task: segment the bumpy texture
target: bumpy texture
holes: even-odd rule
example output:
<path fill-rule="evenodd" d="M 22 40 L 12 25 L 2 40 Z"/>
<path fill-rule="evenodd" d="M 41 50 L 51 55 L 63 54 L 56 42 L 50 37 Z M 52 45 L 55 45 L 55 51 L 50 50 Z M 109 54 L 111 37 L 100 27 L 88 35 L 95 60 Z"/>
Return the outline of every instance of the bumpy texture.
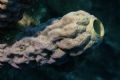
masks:
<path fill-rule="evenodd" d="M 0 29 L 2 27 L 6 27 L 10 26 L 11 23 L 15 23 L 22 18 L 22 12 L 23 14 L 22 7 L 22 3 L 21 5 L 20 0 L 0 0 Z"/>
<path fill-rule="evenodd" d="M 35 31 L 38 33 L 30 37 L 24 37 L 18 41 L 15 42 L 12 46 L 8 46 L 3 44 L 0 44 L 0 62 L 4 64 L 4 62 L 6 62 L 17 68 L 19 68 L 19 65 L 22 64 L 27 64 L 31 62 L 31 61 L 35 61 L 38 65 L 51 64 L 56 62 L 62 60 L 62 61 L 69 56 L 76 56 L 81 54 L 87 49 L 95 45 L 96 44 L 100 43 L 104 35 L 104 31 L 102 23 L 95 17 L 86 12 L 79 10 L 81 11 L 71 12 L 62 17 L 61 19 L 55 20 L 49 25 L 44 27 L 47 27 L 42 31 Z M 34 27 L 33 29 L 27 31 L 28 33 L 32 30 L 33 30 L 34 33 Z M 41 27 L 40 25 L 39 27 Z M 24 31 L 23 33 L 25 33 Z"/>

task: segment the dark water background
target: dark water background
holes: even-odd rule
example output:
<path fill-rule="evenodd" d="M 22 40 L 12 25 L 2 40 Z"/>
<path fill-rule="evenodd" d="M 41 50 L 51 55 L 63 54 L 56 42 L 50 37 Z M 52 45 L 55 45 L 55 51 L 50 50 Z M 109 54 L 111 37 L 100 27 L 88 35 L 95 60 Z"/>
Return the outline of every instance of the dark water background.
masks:
<path fill-rule="evenodd" d="M 32 17 L 34 12 L 34 15 L 38 15 L 37 12 L 39 10 L 41 10 L 41 14 L 39 14 L 40 17 L 41 15 L 40 21 L 41 23 L 46 21 L 51 18 L 55 18 L 60 17 L 69 12 L 79 10 L 83 10 L 87 11 L 92 14 L 99 18 L 103 23 L 106 31 L 105 37 L 101 45 L 95 49 L 86 51 L 83 55 L 73 58 L 67 63 L 59 66 L 51 66 L 43 67 L 39 68 L 27 69 L 18 70 L 11 67 L 6 67 L 0 70 L 0 80 L 120 80 L 120 0 L 36 0 L 34 1 L 29 3 L 31 7 L 29 8 L 28 12 L 25 12 Z M 31 8 L 35 9 L 32 12 Z"/>

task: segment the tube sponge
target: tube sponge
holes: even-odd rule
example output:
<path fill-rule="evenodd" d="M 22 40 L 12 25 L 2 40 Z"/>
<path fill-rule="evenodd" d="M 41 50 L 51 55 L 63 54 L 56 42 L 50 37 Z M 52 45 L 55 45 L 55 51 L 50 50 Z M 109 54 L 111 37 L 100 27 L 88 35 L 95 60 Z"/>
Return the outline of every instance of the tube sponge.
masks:
<path fill-rule="evenodd" d="M 5 61 L 6 62 L 17 68 L 22 64 L 27 64 L 31 62 L 31 61 L 35 61 L 38 65 L 51 64 L 55 63 L 59 60 L 65 58 L 69 56 L 77 56 L 81 54 L 86 50 L 89 48 L 93 47 L 94 45 L 99 43 L 102 41 L 104 34 L 104 29 L 103 25 L 100 20 L 99 20 L 94 16 L 84 11 L 80 10 L 81 11 L 71 12 L 63 16 L 62 18 L 54 20 L 51 24 L 45 26 L 45 29 L 42 31 L 35 31 L 38 33 L 30 37 L 24 37 L 18 41 L 17 41 L 11 46 L 7 46 L 3 48 L 1 48 L 0 59 L 0 61 L 3 65 Z M 38 29 L 36 29 L 31 29 L 31 31 L 34 31 Z M 42 25 L 38 26 L 36 27 L 42 27 Z M 26 32 L 29 33 L 29 30 Z M 47 21 L 46 23 L 43 24 L 47 24 Z"/>

